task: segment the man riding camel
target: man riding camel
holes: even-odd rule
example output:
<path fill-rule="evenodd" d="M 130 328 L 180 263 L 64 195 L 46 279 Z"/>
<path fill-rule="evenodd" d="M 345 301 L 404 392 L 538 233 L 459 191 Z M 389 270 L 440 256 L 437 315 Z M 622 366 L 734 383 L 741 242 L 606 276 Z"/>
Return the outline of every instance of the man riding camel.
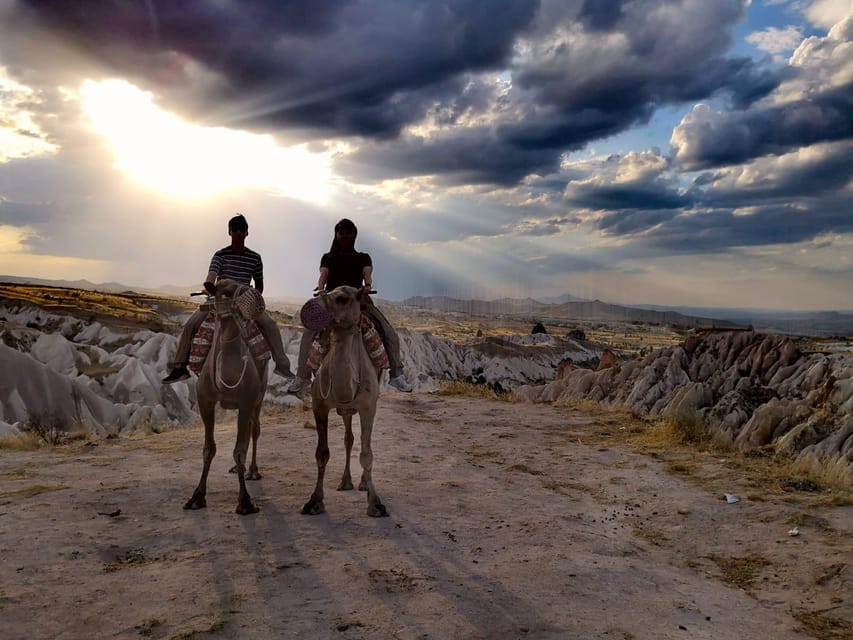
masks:
<path fill-rule="evenodd" d="M 247 219 L 241 214 L 237 214 L 228 221 L 228 234 L 231 239 L 231 244 L 215 252 L 211 260 L 208 273 L 203 286 L 208 291 L 212 293 L 216 280 L 227 278 L 249 286 L 254 279 L 254 287 L 259 293 L 263 293 L 263 264 L 260 254 L 248 248 L 245 244 L 248 228 Z M 208 314 L 207 310 L 198 309 L 188 320 L 181 333 L 170 373 L 161 381 L 167 385 L 190 377 L 188 366 L 193 337 Z M 270 347 L 276 364 L 274 371 L 285 378 L 293 377 L 288 359 L 285 353 L 279 329 L 270 316 L 265 312 L 256 321 L 257 325 Z"/>

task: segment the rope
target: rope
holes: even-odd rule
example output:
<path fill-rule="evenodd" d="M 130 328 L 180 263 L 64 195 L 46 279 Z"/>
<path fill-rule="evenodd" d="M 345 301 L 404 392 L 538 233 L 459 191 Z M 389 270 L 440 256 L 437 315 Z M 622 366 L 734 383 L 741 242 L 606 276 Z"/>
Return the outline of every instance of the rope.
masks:
<path fill-rule="evenodd" d="M 246 287 L 237 287 L 231 299 L 226 301 L 226 310 L 222 313 L 217 308 L 217 322 L 221 324 L 221 318 L 230 317 L 237 326 L 238 334 L 226 340 L 221 335 L 219 331 L 219 343 L 224 344 L 229 343 L 239 338 L 242 338 L 241 346 L 243 365 L 240 375 L 235 383 L 231 385 L 225 382 L 222 375 L 222 348 L 218 349 L 216 364 L 214 371 L 218 384 L 230 390 L 237 388 L 243 380 L 247 369 L 249 357 L 247 321 L 241 322 L 239 315 L 233 313 L 238 292 L 242 292 Z"/>
<path fill-rule="evenodd" d="M 248 354 L 244 353 L 242 357 L 243 361 L 243 367 L 237 382 L 232 385 L 227 384 L 222 377 L 222 353 L 220 349 L 217 359 L 218 383 L 228 389 L 235 389 L 242 381 L 247 369 L 248 361 Z"/>
<path fill-rule="evenodd" d="M 321 398 L 325 401 L 330 396 L 333 376 L 332 368 L 333 358 L 329 357 L 327 362 L 328 385 L 324 393 L 322 386 L 322 381 L 320 381 L 319 390 Z M 358 348 L 358 366 L 354 372 L 357 386 L 355 396 L 347 402 L 354 402 L 361 390 L 361 379 L 360 375 L 364 348 Z M 355 325 L 337 330 L 332 329 L 332 338 L 334 341 L 334 334 L 339 333 L 346 334 L 348 333 L 355 334 L 362 324 L 359 318 L 359 323 Z M 353 336 L 354 342 L 357 346 L 361 346 L 356 341 L 360 336 Z M 352 369 L 352 361 L 350 360 L 350 366 Z M 340 340 L 335 341 L 340 343 Z"/>

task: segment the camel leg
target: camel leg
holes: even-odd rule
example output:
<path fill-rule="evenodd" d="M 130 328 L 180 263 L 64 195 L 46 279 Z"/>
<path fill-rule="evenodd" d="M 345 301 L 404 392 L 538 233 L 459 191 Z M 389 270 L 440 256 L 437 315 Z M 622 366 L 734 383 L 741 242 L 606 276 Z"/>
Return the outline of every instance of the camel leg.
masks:
<path fill-rule="evenodd" d="M 252 417 L 252 453 L 251 460 L 245 480 L 258 480 L 263 477 L 259 472 L 256 460 L 257 456 L 257 444 L 260 433 L 260 421 L 261 403 L 259 402 L 253 410 L 251 415 Z"/>
<path fill-rule="evenodd" d="M 351 453 L 354 442 L 354 438 L 352 428 L 352 415 L 344 415 L 343 420 L 345 428 L 345 434 L 344 439 L 346 454 L 344 471 L 338 489 L 339 491 L 346 490 L 351 490 L 354 488 L 352 483 L 350 465 L 350 461 Z"/>
<path fill-rule="evenodd" d="M 325 512 L 324 502 L 323 484 L 325 471 L 330 455 L 328 444 L 328 419 L 329 409 L 325 407 L 318 407 L 314 406 L 314 414 L 318 440 L 315 454 L 318 470 L 317 482 L 313 493 L 302 509 L 302 514 L 316 515 Z"/>
<path fill-rule="evenodd" d="M 238 432 L 233 454 L 239 482 L 239 493 L 236 513 L 243 515 L 256 513 L 260 510 L 253 502 L 247 489 L 245 480 L 246 460 L 250 440 L 253 434 L 253 425 L 251 419 L 253 409 L 249 407 L 240 407 L 238 414 Z"/>
<path fill-rule="evenodd" d="M 362 481 L 365 485 L 367 490 L 368 505 L 367 514 L 373 517 L 383 517 L 388 515 L 386 508 L 381 502 L 372 480 L 372 468 L 373 456 L 371 444 L 372 429 L 376 411 L 375 406 L 359 412 L 361 427 L 361 443 L 360 462 L 363 470 Z"/>
<path fill-rule="evenodd" d="M 211 462 L 215 455 L 216 451 L 216 446 L 214 438 L 214 429 L 215 403 L 199 402 L 199 410 L 205 429 L 205 437 L 203 453 L 203 468 L 200 480 L 192 496 L 184 505 L 183 509 L 200 509 L 206 507 L 206 491 L 207 479 Z"/>

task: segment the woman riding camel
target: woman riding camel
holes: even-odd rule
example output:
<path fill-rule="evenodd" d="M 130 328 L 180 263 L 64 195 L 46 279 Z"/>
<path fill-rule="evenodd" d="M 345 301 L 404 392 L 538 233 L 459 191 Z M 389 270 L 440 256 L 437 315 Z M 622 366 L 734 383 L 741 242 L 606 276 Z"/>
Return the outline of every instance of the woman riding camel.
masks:
<path fill-rule="evenodd" d="M 320 266 L 320 274 L 315 292 L 320 293 L 332 290 L 339 286 L 345 285 L 365 289 L 365 294 L 371 290 L 373 269 L 372 260 L 369 253 L 355 251 L 355 241 L 358 232 L 356 226 L 351 220 L 344 218 L 336 224 L 334 230 L 335 234 L 329 252 L 322 255 Z M 396 332 L 382 312 L 365 296 L 364 310 L 372 320 L 382 338 L 389 361 L 389 384 L 400 391 L 411 392 L 412 390 L 403 372 L 400 354 L 399 341 Z M 303 333 L 299 353 L 296 378 L 287 391 L 293 394 L 300 394 L 311 381 L 311 372 L 308 365 L 310 349 L 317 333 L 306 328 Z"/>

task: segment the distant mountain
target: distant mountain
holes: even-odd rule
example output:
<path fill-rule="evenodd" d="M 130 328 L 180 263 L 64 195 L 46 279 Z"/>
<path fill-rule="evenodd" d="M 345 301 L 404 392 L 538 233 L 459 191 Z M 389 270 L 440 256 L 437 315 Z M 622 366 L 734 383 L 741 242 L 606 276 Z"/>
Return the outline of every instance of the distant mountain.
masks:
<path fill-rule="evenodd" d="M 547 304 L 562 304 L 568 302 L 586 302 L 590 300 L 583 298 L 577 297 L 567 293 L 559 296 L 553 297 L 543 297 L 537 298 L 538 301 Z"/>
<path fill-rule="evenodd" d="M 674 311 L 686 314 L 709 314 L 745 326 L 752 325 L 757 331 L 780 334 L 820 336 L 853 336 L 853 311 L 812 311 L 757 310 L 738 308 L 718 308 L 672 307 L 653 305 L 637 305 L 641 308 L 662 311 Z"/>
<path fill-rule="evenodd" d="M 559 304 L 547 304 L 530 298 L 522 299 L 514 299 L 506 298 L 492 301 L 472 300 L 461 300 L 444 296 L 427 297 L 415 296 L 397 303 L 405 306 L 422 308 L 445 312 L 465 313 L 471 315 L 510 316 L 521 316 L 529 319 L 550 320 L 590 320 L 632 322 L 641 322 L 653 324 L 669 324 L 686 327 L 697 326 L 725 328 L 735 328 L 738 324 L 728 321 L 707 317 L 691 316 L 672 311 L 659 311 L 609 304 L 598 300 L 592 301 L 572 301 Z"/>
<path fill-rule="evenodd" d="M 187 297 L 190 292 L 198 290 L 200 286 L 182 285 L 164 285 L 156 288 L 138 287 L 115 282 L 99 283 L 93 283 L 84 279 L 71 281 L 67 280 L 56 280 L 27 277 L 0 275 L 0 281 L 15 284 L 25 284 L 79 289 L 109 293 L 120 293 L 130 291 L 140 293 L 153 294 L 171 297 Z"/>

